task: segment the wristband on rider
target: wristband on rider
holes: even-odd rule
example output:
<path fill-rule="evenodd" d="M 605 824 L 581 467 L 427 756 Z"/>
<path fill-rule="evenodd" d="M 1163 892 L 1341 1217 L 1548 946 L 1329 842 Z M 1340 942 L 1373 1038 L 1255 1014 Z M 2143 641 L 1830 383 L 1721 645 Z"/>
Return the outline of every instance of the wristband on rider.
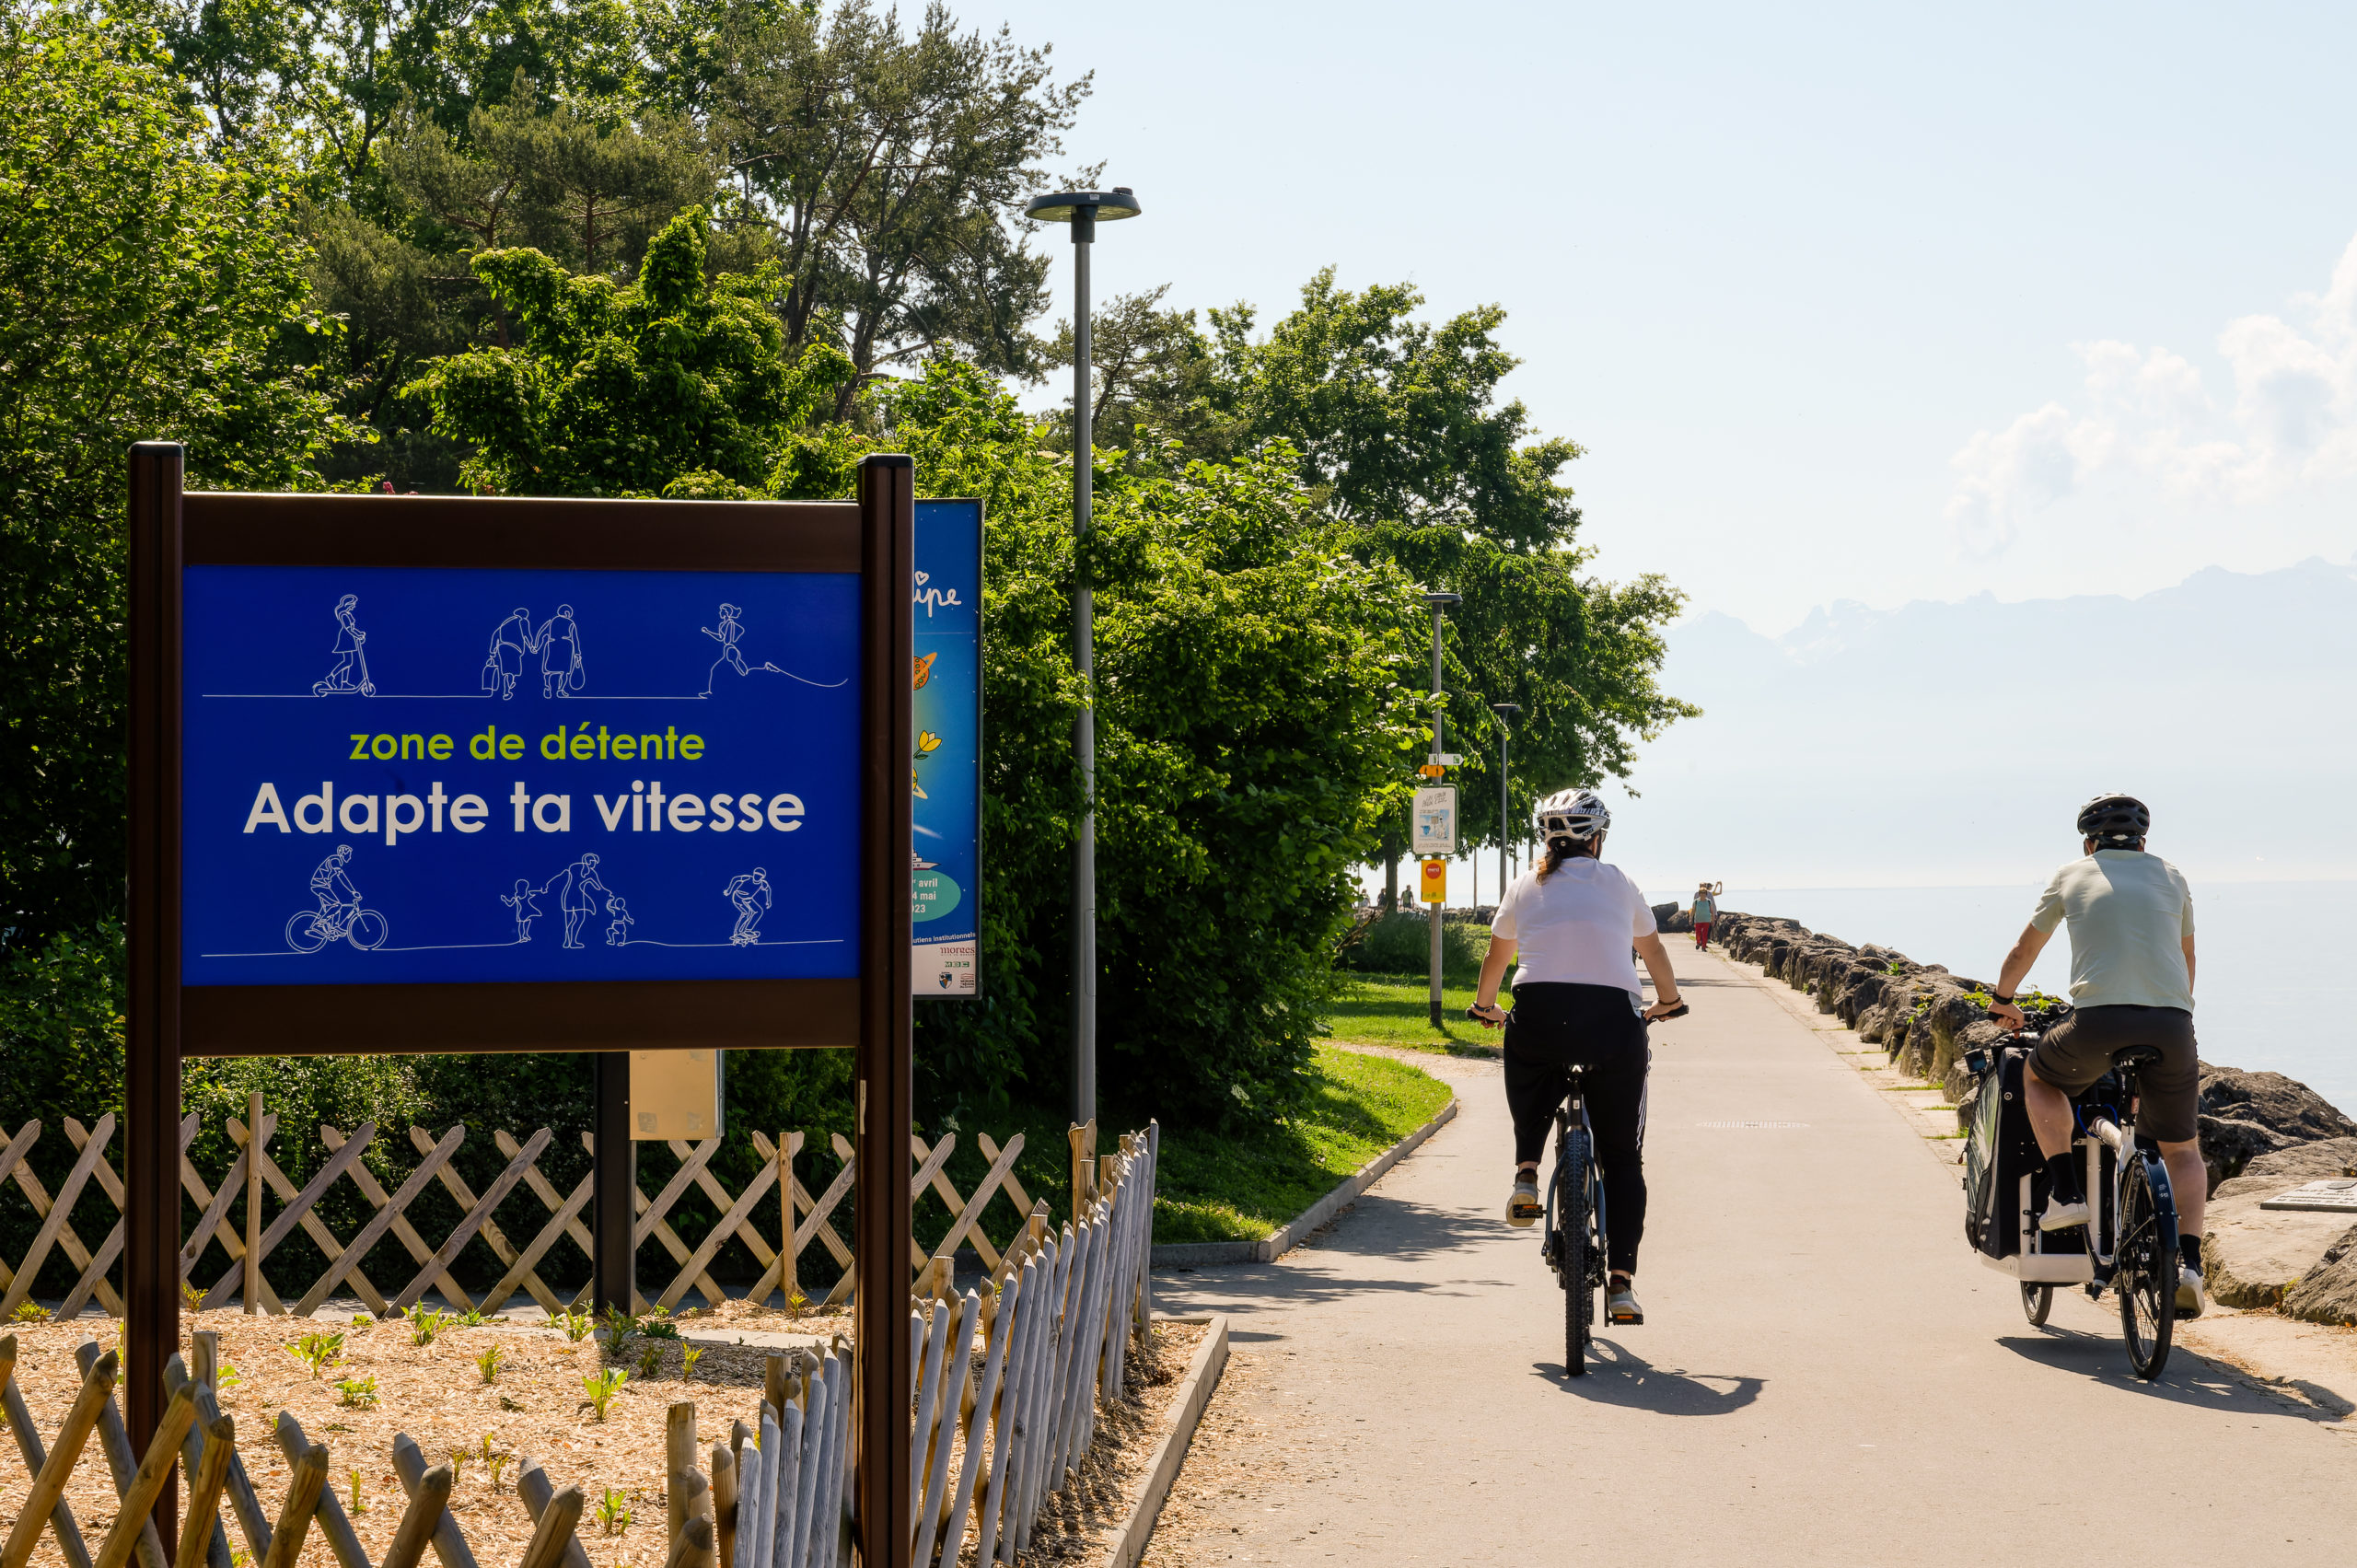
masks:
<path fill-rule="evenodd" d="M 2015 997 L 2012 995 L 1992 994 L 1992 1002 L 1999 1005 L 2013 1005 L 2015 1002 Z"/>

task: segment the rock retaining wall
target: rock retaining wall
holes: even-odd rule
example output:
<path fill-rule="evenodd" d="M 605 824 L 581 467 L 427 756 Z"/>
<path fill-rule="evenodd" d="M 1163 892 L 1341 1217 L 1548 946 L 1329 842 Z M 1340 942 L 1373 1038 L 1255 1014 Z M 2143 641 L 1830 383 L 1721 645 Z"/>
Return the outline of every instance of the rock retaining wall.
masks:
<path fill-rule="evenodd" d="M 2357 1149 L 2357 1122 L 2300 1082 L 2272 1072 L 2253 1073 L 2204 1062 L 2200 1068 L 2199 1135 L 2212 1194 L 2223 1200 L 2209 1224 L 2211 1248 L 2227 1260 L 2214 1279 L 2227 1306 L 2283 1306 L 2285 1310 L 2317 1322 L 2357 1322 L 2357 1227 L 2332 1240 L 2314 1267 L 2283 1274 L 2284 1263 L 2258 1246 L 2247 1266 L 2236 1261 L 2260 1237 L 2240 1236 L 2234 1218 L 2246 1188 L 2298 1185 L 2292 1170 L 2339 1165 L 2343 1148 Z M 1819 1011 L 1835 1016 L 1869 1043 L 1881 1044 L 1901 1070 L 1941 1087 L 1956 1106 L 1959 1128 L 1968 1126 L 1980 1084 L 1960 1060 L 1972 1046 L 2002 1041 L 2006 1031 L 1985 1016 L 1991 986 L 1877 945 L 1858 946 L 1781 918 L 1723 911 L 1712 930 L 1712 945 L 1813 997 Z"/>

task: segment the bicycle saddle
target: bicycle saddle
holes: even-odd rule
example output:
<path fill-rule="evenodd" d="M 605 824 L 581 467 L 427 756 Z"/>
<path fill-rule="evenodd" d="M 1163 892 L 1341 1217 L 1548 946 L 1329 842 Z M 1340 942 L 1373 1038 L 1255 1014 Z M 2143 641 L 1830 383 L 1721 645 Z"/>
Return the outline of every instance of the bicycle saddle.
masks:
<path fill-rule="evenodd" d="M 2141 1070 L 2161 1062 L 2162 1052 L 2158 1048 L 2149 1045 L 2140 1044 L 2125 1047 L 2112 1053 L 2111 1060 L 2115 1069 L 2129 1070 Z"/>

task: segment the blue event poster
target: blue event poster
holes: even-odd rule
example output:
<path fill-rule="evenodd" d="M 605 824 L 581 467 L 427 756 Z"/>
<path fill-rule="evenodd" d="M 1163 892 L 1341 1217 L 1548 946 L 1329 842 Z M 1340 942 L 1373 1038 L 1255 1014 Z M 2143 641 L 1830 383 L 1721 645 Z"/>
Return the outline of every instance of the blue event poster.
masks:
<path fill-rule="evenodd" d="M 854 575 L 200 565 L 183 573 L 182 761 L 182 981 L 188 986 L 841 977 L 857 973 L 858 598 Z"/>
<path fill-rule="evenodd" d="M 981 505 L 974 501 L 919 501 L 915 507 L 913 821 L 911 888 L 913 944 L 912 989 L 917 996 L 971 997 L 978 994 L 977 911 L 980 842 Z"/>

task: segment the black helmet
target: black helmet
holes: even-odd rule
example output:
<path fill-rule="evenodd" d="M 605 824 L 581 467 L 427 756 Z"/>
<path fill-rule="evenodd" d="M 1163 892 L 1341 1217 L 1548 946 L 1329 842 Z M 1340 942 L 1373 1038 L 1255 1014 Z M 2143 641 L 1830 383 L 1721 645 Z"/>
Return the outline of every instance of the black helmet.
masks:
<path fill-rule="evenodd" d="M 2141 801 L 2122 794 L 2108 794 L 2096 796 L 2080 809 L 2075 822 L 2082 836 L 2097 840 L 2104 847 L 2135 848 L 2148 834 L 2151 822 L 2150 811 Z"/>

